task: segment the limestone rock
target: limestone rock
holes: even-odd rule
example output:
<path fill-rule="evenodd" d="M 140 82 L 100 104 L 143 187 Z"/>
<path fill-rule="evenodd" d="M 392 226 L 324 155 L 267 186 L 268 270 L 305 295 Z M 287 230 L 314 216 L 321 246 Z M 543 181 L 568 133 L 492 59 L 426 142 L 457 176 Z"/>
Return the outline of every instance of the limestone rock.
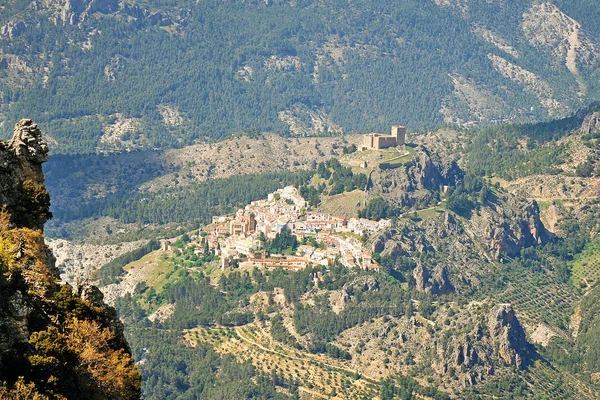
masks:
<path fill-rule="evenodd" d="M 44 177 L 41 164 L 48 160 L 48 146 L 38 126 L 28 119 L 22 119 L 15 126 L 13 138 L 8 142 L 0 141 L 0 205 L 5 205 L 13 218 L 13 222 L 18 225 L 41 230 L 44 224 L 51 216 L 49 209 L 50 202 L 48 194 L 44 186 Z"/>
<path fill-rule="evenodd" d="M 600 131 L 600 112 L 595 112 L 586 116 L 583 123 L 581 127 L 581 132 L 584 134 L 591 134 Z"/>
<path fill-rule="evenodd" d="M 510 304 L 499 304 L 492 309 L 488 316 L 487 327 L 491 338 L 497 345 L 497 350 L 498 354 L 507 364 L 521 368 L 523 367 L 528 349 L 528 344 L 525 336 L 525 332 L 515 315 L 515 312 Z"/>
<path fill-rule="evenodd" d="M 347 283 L 343 286 L 343 290 L 350 294 L 355 292 L 357 290 L 364 292 L 369 291 L 375 291 L 379 290 L 379 281 L 375 277 L 371 276 L 360 276 L 355 279 Z"/>
<path fill-rule="evenodd" d="M 48 158 L 48 147 L 38 126 L 28 119 L 23 119 L 16 124 L 13 138 L 8 142 L 0 141 L 0 208 L 3 214 L 1 231 L 3 243 L 3 258 L 12 260 L 9 265 L 3 265 L 0 287 L 0 373 L 9 386 L 14 385 L 14 378 L 6 374 L 6 368 L 32 368 L 26 379 L 36 385 L 36 380 L 43 368 L 29 361 L 33 355 L 43 355 L 35 344 L 32 332 L 74 332 L 78 329 L 110 329 L 110 339 L 104 339 L 108 350 L 129 356 L 131 352 L 124 336 L 124 328 L 115 310 L 106 306 L 103 301 L 103 294 L 94 286 L 79 287 L 76 294 L 69 285 L 61 285 L 55 258 L 45 243 L 41 231 L 44 223 L 51 215 L 49 211 L 49 195 L 44 186 L 44 177 L 41 166 Z M 61 382 L 55 388 L 61 396 L 85 389 L 86 398 L 118 398 L 114 396 L 106 396 L 106 385 L 94 377 L 94 383 L 75 388 Z M 118 358 L 126 362 L 126 366 L 119 361 L 119 370 L 123 365 L 132 378 L 131 382 L 115 383 L 120 387 L 132 388 L 134 398 L 139 398 L 139 384 L 133 360 L 128 358 Z M 78 376 L 72 380 L 80 382 L 85 374 L 85 379 L 91 378 L 84 372 L 74 368 L 69 372 Z M 57 355 L 56 362 L 65 365 L 70 362 Z M 108 360 L 100 361 L 104 368 L 112 367 Z M 6 241 L 12 241 L 16 246 L 7 246 Z M 102 345 L 93 351 L 103 352 Z M 78 325 L 85 319 L 89 325 Z M 85 334 L 96 334 L 88 331 L 81 331 Z M 43 383 L 47 382 L 47 378 L 42 378 Z M 92 392 L 91 387 L 99 388 Z"/>
<path fill-rule="evenodd" d="M 427 292 L 438 295 L 447 294 L 454 292 L 454 287 L 450 280 L 447 267 L 443 266 L 440 268 L 432 275 L 426 267 L 420 262 L 418 262 L 416 267 L 413 271 L 413 276 L 415 280 L 416 289 L 422 292 Z"/>
<path fill-rule="evenodd" d="M 451 282 L 449 276 L 448 271 L 446 266 L 442 266 L 440 270 L 434 274 L 431 286 L 431 293 L 439 295 L 444 294 L 448 294 L 454 291 L 454 287 Z"/>
<path fill-rule="evenodd" d="M 14 135 L 8 145 L 10 150 L 14 151 L 15 155 L 25 158 L 32 163 L 36 165 L 40 165 L 48 160 L 48 147 L 47 143 L 42 137 L 42 132 L 32 120 L 28 119 L 21 119 L 16 125 L 14 129 Z"/>
<path fill-rule="evenodd" d="M 119 318 L 115 309 L 104 302 L 104 295 L 99 288 L 93 285 L 86 284 L 77 288 L 77 292 L 80 294 L 81 298 L 87 301 L 95 307 L 104 309 L 106 317 L 108 320 L 110 330 L 115 335 L 120 347 L 130 350 L 129 346 L 124 337 L 124 326 Z"/>
<path fill-rule="evenodd" d="M 429 272 L 427 268 L 420 262 L 418 262 L 416 267 L 413 271 L 413 276 L 415 280 L 415 285 L 418 291 L 425 291 L 427 284 L 429 280 Z"/>
<path fill-rule="evenodd" d="M 519 201 L 511 199 L 501 206 L 497 206 L 496 210 L 484 208 L 473 214 L 468 227 L 473 236 L 483 240 L 488 249 L 494 258 L 501 259 L 503 254 L 512 257 L 519 254 L 522 248 L 546 243 L 552 235 L 545 227 L 541 220 L 540 211 L 537 203 L 533 200 Z"/>
<path fill-rule="evenodd" d="M 26 30 L 26 26 L 24 22 L 20 20 L 14 21 L 9 22 L 1 27 L 0 28 L 0 38 L 5 38 L 11 39 L 20 35 Z"/>

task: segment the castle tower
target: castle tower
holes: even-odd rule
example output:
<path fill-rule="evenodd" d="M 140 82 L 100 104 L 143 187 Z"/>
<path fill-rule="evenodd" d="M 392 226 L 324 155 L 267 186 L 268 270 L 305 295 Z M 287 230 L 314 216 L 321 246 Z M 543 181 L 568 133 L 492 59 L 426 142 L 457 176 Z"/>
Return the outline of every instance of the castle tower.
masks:
<path fill-rule="evenodd" d="M 391 136 L 395 137 L 396 139 L 396 145 L 404 145 L 406 142 L 406 127 L 397 125 L 395 125 L 391 127 Z"/>
<path fill-rule="evenodd" d="M 364 135 L 364 146 L 369 149 L 373 149 L 374 147 L 374 135 L 372 134 L 366 134 L 368 135 Z"/>

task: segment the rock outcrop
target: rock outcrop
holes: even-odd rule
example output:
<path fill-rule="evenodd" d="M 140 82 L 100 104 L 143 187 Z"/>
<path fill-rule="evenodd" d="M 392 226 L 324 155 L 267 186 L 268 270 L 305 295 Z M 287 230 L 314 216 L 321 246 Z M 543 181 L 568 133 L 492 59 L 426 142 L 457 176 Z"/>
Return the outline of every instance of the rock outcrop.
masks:
<path fill-rule="evenodd" d="M 487 322 L 490 337 L 497 345 L 493 347 L 501 359 L 510 365 L 521 369 L 527 361 L 528 345 L 526 339 L 525 332 L 517 318 L 511 304 L 499 304 L 490 311 Z"/>
<path fill-rule="evenodd" d="M 451 369 L 463 386 L 472 386 L 486 379 L 501 369 L 510 368 L 523 368 L 529 360 L 530 346 L 526 340 L 525 333 L 518 320 L 510 304 L 497 304 L 489 309 L 488 313 L 473 325 L 469 331 L 453 336 L 449 341 L 441 340 L 437 342 L 436 356 L 432 364 L 432 368 L 437 374 L 446 375 Z M 461 327 L 464 332 L 465 327 Z"/>
<path fill-rule="evenodd" d="M 519 254 L 522 248 L 546 243 L 552 235 L 545 227 L 541 220 L 539 206 L 534 200 L 520 201 L 510 198 L 505 203 L 496 206 L 496 209 L 488 208 L 482 208 L 472 215 L 467 228 L 473 236 L 481 239 L 494 259 L 501 259 L 503 255 L 513 257 Z"/>
<path fill-rule="evenodd" d="M 55 1 L 41 0 L 43 1 L 32 3 L 35 9 L 48 14 L 49 19 L 55 24 L 70 25 L 74 25 L 79 23 L 84 20 L 87 16 L 97 12 L 106 14 L 119 10 L 119 2 L 116 0 L 59 0 Z"/>
<path fill-rule="evenodd" d="M 420 156 L 417 160 L 407 164 L 406 169 L 406 173 L 415 189 L 439 190 L 444 185 L 455 186 L 460 179 L 464 176 L 464 172 L 459 168 L 455 160 L 451 159 L 447 160 L 442 160 L 436 153 L 430 153 L 426 147 L 422 146 L 419 148 Z"/>
<path fill-rule="evenodd" d="M 0 398 L 5 398 L 136 399 L 140 398 L 140 379 L 123 334 L 124 328 L 115 311 L 104 304 L 101 292 L 93 285 L 74 289 L 69 285 L 61 284 L 54 256 L 45 244 L 42 232 L 43 224 L 49 217 L 49 196 L 44 186 L 44 177 L 41 166 L 48 158 L 48 148 L 37 125 L 25 118 L 16 125 L 13 138 L 8 142 L 0 142 Z M 27 394 L 21 392 L 16 382 L 27 384 Z"/>
<path fill-rule="evenodd" d="M 20 35 L 26 30 L 26 26 L 24 22 L 20 20 L 16 20 L 18 21 L 13 21 L 9 22 L 1 27 L 0 28 L 0 38 L 5 38 L 11 39 Z"/>
<path fill-rule="evenodd" d="M 581 127 L 581 132 L 584 134 L 588 134 L 597 133 L 600 129 L 600 112 L 594 112 L 586 116 Z"/>
<path fill-rule="evenodd" d="M 44 177 L 41 164 L 48 160 L 48 146 L 44 139 L 38 126 L 28 119 L 22 119 L 15 126 L 13 138 L 8 142 L 0 142 L 0 204 L 4 205 L 11 216 L 13 222 L 20 226 L 26 226 L 36 229 L 42 229 L 44 223 L 52 216 L 49 210 L 50 202 L 49 195 L 44 186 Z"/>
<path fill-rule="evenodd" d="M 413 276 L 415 280 L 415 285 L 418 291 L 439 295 L 452 293 L 454 291 L 454 287 L 451 283 L 446 265 L 439 268 L 431 275 L 428 269 L 424 266 L 422 262 L 418 262 L 416 267 L 413 271 Z"/>

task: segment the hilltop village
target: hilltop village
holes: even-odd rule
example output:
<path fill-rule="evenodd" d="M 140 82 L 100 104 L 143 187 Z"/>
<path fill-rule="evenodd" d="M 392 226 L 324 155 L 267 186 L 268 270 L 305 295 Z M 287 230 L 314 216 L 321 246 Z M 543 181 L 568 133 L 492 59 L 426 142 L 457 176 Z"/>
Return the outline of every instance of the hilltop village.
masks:
<path fill-rule="evenodd" d="M 380 267 L 373 259 L 371 250 L 363 247 L 363 240 L 366 236 L 391 226 L 391 220 L 374 221 L 362 218 L 350 218 L 309 211 L 309 204 L 299 193 L 298 189 L 292 186 L 288 186 L 268 195 L 267 199 L 254 201 L 239 210 L 233 215 L 212 216 L 212 223 L 200 229 L 198 251 L 219 257 L 221 261 L 221 268 L 225 270 L 235 266 L 247 271 L 256 268 L 282 268 L 292 270 L 303 269 L 310 265 L 332 266 L 336 261 L 349 268 L 359 268 L 379 271 Z M 364 135 L 360 152 L 388 149 L 395 149 L 406 144 L 406 127 L 396 125 L 391 127 L 391 135 L 372 133 Z M 407 154 L 401 154 L 390 159 L 401 158 Z M 361 167 L 366 167 L 367 163 L 363 160 Z"/>
<path fill-rule="evenodd" d="M 256 267 L 269 268 L 283 268 L 293 270 L 303 269 L 310 265 L 331 265 L 337 260 L 343 265 L 349 268 L 357 267 L 379 271 L 380 266 L 372 260 L 372 253 L 363 247 L 361 237 L 391 226 L 390 220 L 373 221 L 365 219 L 347 218 L 307 211 L 308 204 L 293 186 L 289 186 L 268 195 L 267 199 L 254 201 L 231 216 L 213 216 L 211 224 L 203 228 L 200 233 L 200 247 L 220 257 L 222 269 L 226 269 L 235 265 L 242 269 L 250 270 Z M 265 246 L 269 242 L 278 241 L 291 244 L 284 254 L 271 254 Z"/>

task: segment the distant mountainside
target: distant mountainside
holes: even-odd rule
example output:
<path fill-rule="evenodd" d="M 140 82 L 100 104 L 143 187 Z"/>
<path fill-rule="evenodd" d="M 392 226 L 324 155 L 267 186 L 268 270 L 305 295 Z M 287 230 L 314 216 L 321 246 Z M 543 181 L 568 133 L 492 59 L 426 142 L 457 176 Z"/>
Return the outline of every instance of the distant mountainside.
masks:
<path fill-rule="evenodd" d="M 122 149 L 178 147 L 200 138 L 220 138 L 237 131 L 268 131 L 294 135 L 314 135 L 367 130 L 386 131 L 391 124 L 402 123 L 413 129 L 451 123 L 463 126 L 490 125 L 506 122 L 529 122 L 562 117 L 600 97 L 598 64 L 600 51 L 600 5 L 588 0 L 546 2 L 505 0 L 415 0 L 364 2 L 324 0 L 172 1 L 63 0 L 51 1 L 8 0 L 0 9 L 0 118 L 6 138 L 12 125 L 24 114 L 32 117 L 51 133 L 55 153 L 89 153 Z"/>

